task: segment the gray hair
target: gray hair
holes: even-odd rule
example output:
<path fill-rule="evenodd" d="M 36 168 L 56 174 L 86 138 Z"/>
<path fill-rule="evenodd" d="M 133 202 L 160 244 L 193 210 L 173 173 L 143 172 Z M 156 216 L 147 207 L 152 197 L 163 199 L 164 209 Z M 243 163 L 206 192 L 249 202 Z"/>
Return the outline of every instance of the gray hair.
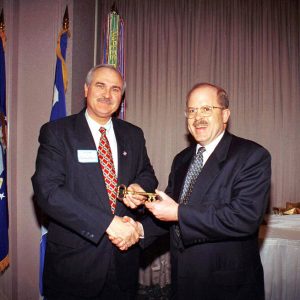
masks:
<path fill-rule="evenodd" d="M 126 87 L 126 82 L 123 78 L 123 77 L 117 68 L 116 69 L 113 65 L 107 64 L 99 64 L 90 69 L 88 73 L 87 74 L 85 82 L 88 87 L 91 84 L 93 77 L 95 71 L 102 68 L 107 68 L 115 71 L 119 74 L 122 79 L 123 84 L 122 87 L 122 95 L 124 94 Z"/>

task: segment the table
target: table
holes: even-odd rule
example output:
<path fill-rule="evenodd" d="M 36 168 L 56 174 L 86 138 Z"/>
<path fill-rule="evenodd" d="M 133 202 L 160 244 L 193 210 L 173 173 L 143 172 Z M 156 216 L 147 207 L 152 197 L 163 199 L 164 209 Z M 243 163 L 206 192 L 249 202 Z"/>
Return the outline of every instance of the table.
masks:
<path fill-rule="evenodd" d="M 271 215 L 266 217 L 267 225 L 262 225 L 260 229 L 259 236 L 261 244 L 260 251 L 261 258 L 264 269 L 265 285 L 265 292 L 266 300 L 300 300 L 300 215 L 289 215 L 283 216 L 275 215 Z"/>

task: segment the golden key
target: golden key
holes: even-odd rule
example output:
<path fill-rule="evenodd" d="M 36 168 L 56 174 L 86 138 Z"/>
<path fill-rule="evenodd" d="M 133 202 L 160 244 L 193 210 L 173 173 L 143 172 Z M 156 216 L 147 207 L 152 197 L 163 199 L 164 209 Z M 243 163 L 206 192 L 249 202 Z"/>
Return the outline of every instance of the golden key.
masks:
<path fill-rule="evenodd" d="M 147 197 L 147 201 L 151 202 L 157 200 L 158 195 L 156 193 L 138 192 L 132 191 L 128 191 L 126 186 L 123 184 L 122 184 L 118 186 L 117 193 L 117 198 L 122 201 L 123 201 L 124 197 L 128 194 L 137 195 L 142 195 Z"/>

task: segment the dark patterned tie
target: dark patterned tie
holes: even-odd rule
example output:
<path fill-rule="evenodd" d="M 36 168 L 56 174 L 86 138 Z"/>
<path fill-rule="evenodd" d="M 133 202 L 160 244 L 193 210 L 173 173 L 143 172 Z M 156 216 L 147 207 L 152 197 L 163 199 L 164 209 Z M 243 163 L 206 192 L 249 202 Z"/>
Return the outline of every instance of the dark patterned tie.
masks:
<path fill-rule="evenodd" d="M 192 191 L 197 178 L 201 171 L 203 167 L 203 154 L 206 150 L 205 147 L 200 147 L 197 152 L 194 156 L 187 172 L 183 188 L 179 199 L 179 203 L 187 204 L 187 203 Z"/>
<path fill-rule="evenodd" d="M 98 156 L 104 177 L 105 182 L 107 191 L 109 198 L 112 214 L 113 212 L 114 215 L 116 206 L 117 186 L 117 181 L 116 174 L 113 162 L 112 154 L 110 146 L 108 140 L 106 136 L 106 130 L 104 127 L 100 127 L 99 132 L 100 130 L 101 136 L 98 149 Z"/>
<path fill-rule="evenodd" d="M 205 147 L 200 147 L 197 152 L 194 156 L 188 169 L 185 179 L 182 191 L 179 198 L 179 203 L 182 204 L 187 204 L 198 176 L 200 173 L 203 167 L 203 154 L 206 150 Z M 177 223 L 174 227 L 178 240 L 178 246 L 179 250 L 184 248 L 183 243 L 181 237 L 180 229 L 178 224 Z"/>

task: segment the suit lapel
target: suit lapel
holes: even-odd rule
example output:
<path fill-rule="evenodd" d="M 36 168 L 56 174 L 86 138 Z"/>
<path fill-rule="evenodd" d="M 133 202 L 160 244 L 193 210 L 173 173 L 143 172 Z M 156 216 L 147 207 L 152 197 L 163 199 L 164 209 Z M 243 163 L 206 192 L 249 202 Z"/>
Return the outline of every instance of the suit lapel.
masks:
<path fill-rule="evenodd" d="M 132 153 L 131 148 L 126 139 L 127 134 L 119 120 L 114 118 L 112 120 L 115 134 L 117 142 L 118 152 L 118 172 L 117 177 L 118 185 L 123 184 L 128 185 L 128 175 L 130 172 L 130 162 L 132 155 Z M 117 201 L 116 210 L 116 214 L 118 215 L 122 215 L 122 211 L 126 209 L 124 205 L 118 200 Z"/>
<path fill-rule="evenodd" d="M 82 164 L 85 171 L 83 177 L 87 175 L 90 181 L 92 186 L 95 190 L 99 198 L 99 202 L 107 211 L 111 210 L 109 203 L 108 195 L 106 189 L 106 187 L 102 171 L 100 166 L 99 161 L 96 163 L 86 163 Z M 95 144 L 94 140 L 87 122 L 85 116 L 85 109 L 79 113 L 75 122 L 75 131 L 76 135 L 75 139 L 76 143 L 75 142 L 76 159 L 78 160 L 77 154 L 77 150 L 97 150 Z"/>
<path fill-rule="evenodd" d="M 128 160 L 130 160 L 131 153 L 130 148 L 126 140 L 126 132 L 124 132 L 124 129 L 118 121 L 114 118 L 113 117 L 113 122 L 114 130 L 117 142 L 118 150 L 118 172 L 117 177 L 118 181 L 118 185 L 123 184 L 127 184 L 127 180 L 126 180 L 129 169 L 130 163 L 129 165 Z"/>
<path fill-rule="evenodd" d="M 220 172 L 224 161 L 227 157 L 228 152 L 232 138 L 231 134 L 225 131 L 225 133 L 223 137 L 205 164 L 203 168 L 196 181 L 195 186 L 193 190 L 190 198 L 192 203 L 194 198 L 197 202 L 201 201 L 203 197 L 213 182 Z"/>
<path fill-rule="evenodd" d="M 174 199 L 175 200 L 179 201 L 179 199 L 183 186 L 188 169 L 196 150 L 196 146 L 195 145 L 188 148 L 187 151 L 181 160 L 177 169 L 176 170 L 175 181 L 172 195 Z"/>

